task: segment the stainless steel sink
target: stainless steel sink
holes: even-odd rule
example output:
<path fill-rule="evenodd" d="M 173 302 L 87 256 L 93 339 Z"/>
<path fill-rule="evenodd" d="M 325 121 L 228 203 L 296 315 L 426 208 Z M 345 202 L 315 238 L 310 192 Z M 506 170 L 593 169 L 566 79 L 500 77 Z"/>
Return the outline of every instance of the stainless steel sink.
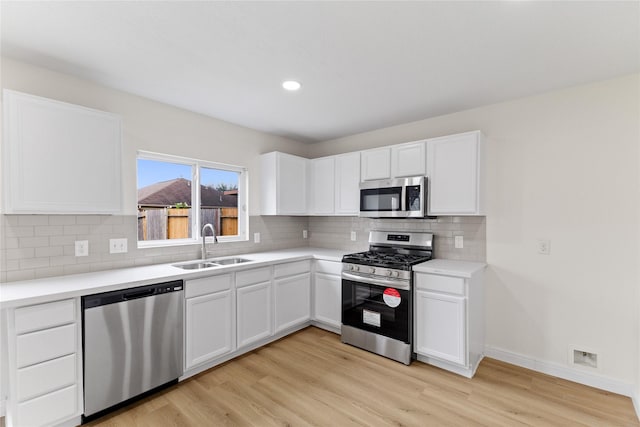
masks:
<path fill-rule="evenodd" d="M 187 270 L 197 270 L 210 268 L 219 267 L 226 265 L 240 264 L 241 263 L 250 262 L 251 260 L 243 258 L 237 257 L 232 257 L 234 258 L 216 259 L 202 261 L 190 262 L 177 264 L 173 264 L 174 267 L 176 267 Z"/>
<path fill-rule="evenodd" d="M 251 260 L 237 257 L 236 257 L 232 258 L 230 258 L 214 260 L 210 261 L 212 262 L 219 265 L 227 265 L 243 263 L 252 261 Z"/>
<path fill-rule="evenodd" d="M 194 262 L 192 263 L 178 264 L 174 264 L 173 266 L 187 270 L 194 270 L 210 268 L 214 267 L 218 267 L 221 265 L 211 262 Z"/>

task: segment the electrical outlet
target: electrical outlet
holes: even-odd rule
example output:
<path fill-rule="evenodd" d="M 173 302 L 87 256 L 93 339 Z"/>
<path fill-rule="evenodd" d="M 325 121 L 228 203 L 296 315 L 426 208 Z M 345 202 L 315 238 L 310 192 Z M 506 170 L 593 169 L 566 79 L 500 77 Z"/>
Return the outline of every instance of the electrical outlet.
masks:
<path fill-rule="evenodd" d="M 303 230 L 303 239 L 307 239 L 308 237 L 308 232 L 307 230 Z"/>
<path fill-rule="evenodd" d="M 81 241 L 75 241 L 75 256 L 78 257 L 84 256 L 88 256 L 89 246 L 88 240 L 85 240 Z"/>
<path fill-rule="evenodd" d="M 591 349 L 587 349 L 583 347 L 579 348 L 573 346 L 569 346 L 569 360 L 572 364 L 577 366 L 586 368 L 599 369 L 598 356 L 598 352 Z"/>
<path fill-rule="evenodd" d="M 462 249 L 464 246 L 464 241 L 463 236 L 459 235 L 460 236 L 454 236 L 454 247 L 457 249 Z"/>
<path fill-rule="evenodd" d="M 540 254 L 549 255 L 550 253 L 550 240 L 546 239 L 538 239 L 537 243 L 538 253 Z"/>
<path fill-rule="evenodd" d="M 260 241 L 261 237 L 259 232 L 255 232 L 257 233 L 254 233 L 254 243 L 260 243 Z"/>
<path fill-rule="evenodd" d="M 125 238 L 122 238 L 118 239 L 110 239 L 109 242 L 109 252 L 110 254 L 119 253 L 126 253 L 127 251 L 127 239 Z"/>
<path fill-rule="evenodd" d="M 350 237 L 351 241 L 356 241 L 356 233 L 355 231 L 351 231 L 350 233 Z"/>

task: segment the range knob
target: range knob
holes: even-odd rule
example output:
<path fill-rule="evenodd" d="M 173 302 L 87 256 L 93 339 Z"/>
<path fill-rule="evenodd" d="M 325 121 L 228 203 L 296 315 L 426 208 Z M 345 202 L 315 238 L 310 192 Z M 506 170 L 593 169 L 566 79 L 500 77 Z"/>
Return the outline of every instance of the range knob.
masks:
<path fill-rule="evenodd" d="M 354 266 L 353 265 L 349 265 L 349 267 L 348 267 L 350 271 L 353 271 L 354 270 Z"/>
<path fill-rule="evenodd" d="M 360 269 L 360 267 L 356 265 L 354 268 L 355 271 L 359 271 Z"/>
<path fill-rule="evenodd" d="M 388 276 L 391 276 L 392 275 L 392 271 L 390 270 L 386 270 L 385 274 Z"/>
<path fill-rule="evenodd" d="M 375 274 L 375 270 L 376 272 L 375 268 L 372 267 L 370 270 L 370 274 Z"/>
<path fill-rule="evenodd" d="M 397 271 L 393 271 L 393 276 L 395 277 L 399 277 L 399 272 Z"/>

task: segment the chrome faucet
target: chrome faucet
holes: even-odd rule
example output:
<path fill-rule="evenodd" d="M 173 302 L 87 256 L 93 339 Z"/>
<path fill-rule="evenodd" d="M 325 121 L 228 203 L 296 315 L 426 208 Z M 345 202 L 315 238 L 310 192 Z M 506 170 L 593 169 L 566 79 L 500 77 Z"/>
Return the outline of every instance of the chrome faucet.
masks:
<path fill-rule="evenodd" d="M 217 237 L 213 225 L 209 223 L 208 223 L 203 226 L 201 236 L 202 234 L 202 260 L 207 259 L 207 252 L 205 240 L 205 233 L 206 229 L 210 229 L 213 237 L 214 237 L 214 243 L 218 243 Z"/>

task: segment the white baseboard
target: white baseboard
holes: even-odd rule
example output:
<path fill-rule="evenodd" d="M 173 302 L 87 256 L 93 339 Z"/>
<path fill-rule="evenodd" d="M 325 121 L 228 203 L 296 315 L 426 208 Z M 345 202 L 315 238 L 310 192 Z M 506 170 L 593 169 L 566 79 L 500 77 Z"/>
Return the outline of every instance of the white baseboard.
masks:
<path fill-rule="evenodd" d="M 636 392 L 632 398 L 632 400 L 639 422 L 640 420 L 640 390 Z"/>
<path fill-rule="evenodd" d="M 607 391 L 633 398 L 636 397 L 634 404 L 637 412 L 639 415 L 637 398 L 636 385 L 601 375 L 571 368 L 567 366 L 552 362 L 537 360 L 531 357 L 515 353 L 505 350 L 489 346 L 485 346 L 485 356 L 542 373 Z"/>

